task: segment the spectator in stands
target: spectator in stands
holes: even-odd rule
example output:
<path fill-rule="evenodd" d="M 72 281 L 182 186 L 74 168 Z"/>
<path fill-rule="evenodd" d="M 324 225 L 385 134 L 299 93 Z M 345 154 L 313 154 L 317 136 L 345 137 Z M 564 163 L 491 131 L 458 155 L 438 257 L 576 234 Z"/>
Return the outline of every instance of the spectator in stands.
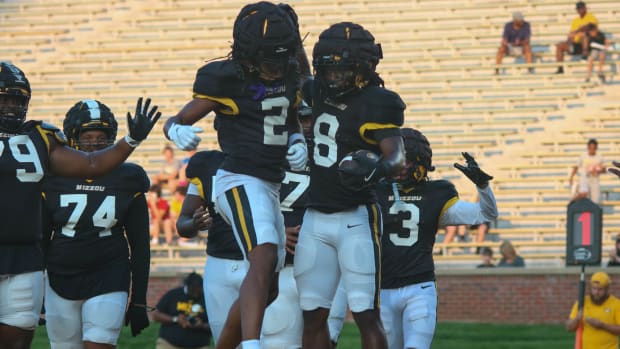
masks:
<path fill-rule="evenodd" d="M 173 232 L 172 221 L 170 217 L 170 207 L 168 201 L 162 197 L 162 190 L 159 185 L 153 184 L 149 189 L 147 196 L 147 202 L 150 214 L 150 226 L 151 244 L 155 245 L 159 243 L 159 235 L 162 230 L 164 231 L 165 241 L 167 245 L 172 244 L 173 236 Z"/>
<path fill-rule="evenodd" d="M 188 165 L 190 160 L 192 157 L 197 151 L 196 149 L 191 149 L 193 150 L 188 150 L 186 153 L 186 157 L 184 157 L 181 161 L 181 167 L 179 171 L 179 182 L 187 182 L 187 180 L 186 169 Z"/>
<path fill-rule="evenodd" d="M 466 242 L 466 228 L 468 228 L 464 225 L 459 225 L 457 226 L 446 226 L 445 229 L 445 236 L 443 242 L 444 244 L 448 244 L 453 242 L 456 236 L 456 241 L 459 242 Z"/>
<path fill-rule="evenodd" d="M 563 62 L 563 57 L 566 52 L 573 55 L 581 55 L 583 60 L 587 60 L 588 52 L 587 40 L 585 40 L 587 27 L 590 23 L 598 25 L 598 21 L 596 17 L 587 11 L 586 4 L 582 1 L 576 2 L 576 10 L 579 16 L 572 20 L 569 33 L 566 41 L 563 41 L 556 44 L 556 62 Z M 564 74 L 563 66 L 560 65 L 556 73 L 559 74 Z"/>
<path fill-rule="evenodd" d="M 609 267 L 613 266 L 615 267 L 620 266 L 620 235 L 619 233 L 616 237 L 615 242 L 615 247 L 609 254 L 609 261 L 607 266 Z"/>
<path fill-rule="evenodd" d="M 510 242 L 506 240 L 500 246 L 500 252 L 502 256 L 497 266 L 500 267 L 525 267 L 524 259 L 520 256 L 518 256 L 514 247 Z"/>
<path fill-rule="evenodd" d="M 618 348 L 620 331 L 620 300 L 609 293 L 609 287 L 611 283 L 609 275 L 604 272 L 596 272 L 591 276 L 590 285 L 590 294 L 584 298 L 583 310 L 578 310 L 578 303 L 574 302 L 569 318 L 566 322 L 566 331 L 575 332 L 581 322 L 583 326 L 582 348 L 586 349 L 590 348 L 603 349 L 614 349 Z"/>
<path fill-rule="evenodd" d="M 206 312 L 203 288 L 203 279 L 199 274 L 192 272 L 186 278 L 182 287 L 175 288 L 167 292 L 161 299 L 152 315 L 153 320 L 161 323 L 159 334 L 156 344 L 156 349 L 170 349 L 183 348 L 208 349 L 211 342 L 211 332 Z"/>
<path fill-rule="evenodd" d="M 164 159 L 160 172 L 155 175 L 152 180 L 153 184 L 157 184 L 161 186 L 167 185 L 168 190 L 173 193 L 176 188 L 179 177 L 179 172 L 182 167 L 181 161 L 176 159 L 175 157 L 173 148 L 169 145 L 167 145 L 163 148 L 162 152 Z"/>
<path fill-rule="evenodd" d="M 579 183 L 577 187 L 576 193 L 572 200 L 577 200 L 583 198 L 589 198 L 595 203 L 600 204 L 600 190 L 599 175 L 605 172 L 604 161 L 603 157 L 597 154 L 598 143 L 596 139 L 590 139 L 587 144 L 587 152 L 582 154 L 579 158 L 577 164 L 573 167 L 572 172 L 569 178 L 569 184 L 572 188 L 574 175 L 579 171 Z"/>
<path fill-rule="evenodd" d="M 469 226 L 469 229 L 473 229 L 477 230 L 476 242 L 479 243 L 485 242 L 484 241 L 489 230 L 490 224 L 490 222 L 485 222 L 483 223 Z M 476 248 L 476 253 L 479 254 L 481 249 L 479 245 Z"/>
<path fill-rule="evenodd" d="M 605 61 L 606 51 L 610 44 L 609 40 L 607 40 L 604 33 L 599 30 L 596 24 L 592 23 L 588 25 L 587 34 L 584 39 L 588 44 L 590 50 L 590 54 L 588 60 L 587 76 L 585 81 L 589 82 L 593 68 L 594 60 L 598 58 L 599 63 L 598 70 L 598 77 L 601 82 L 605 84 L 605 76 L 603 72 L 603 66 Z"/>
<path fill-rule="evenodd" d="M 493 262 L 493 252 L 491 248 L 486 246 L 481 249 L 480 255 L 481 261 L 482 263 L 477 266 L 477 268 L 483 268 L 496 267 L 496 266 Z"/>
<path fill-rule="evenodd" d="M 524 20 L 524 18 L 521 12 L 513 12 L 513 21 L 506 23 L 504 28 L 502 41 L 497 53 L 496 60 L 496 64 L 501 65 L 504 55 L 517 56 L 524 55 L 527 63 L 532 64 L 532 54 L 530 42 L 531 33 L 530 24 Z M 500 73 L 499 68 L 496 68 L 495 72 L 496 76 Z M 533 68 L 529 67 L 528 71 L 533 73 Z"/>

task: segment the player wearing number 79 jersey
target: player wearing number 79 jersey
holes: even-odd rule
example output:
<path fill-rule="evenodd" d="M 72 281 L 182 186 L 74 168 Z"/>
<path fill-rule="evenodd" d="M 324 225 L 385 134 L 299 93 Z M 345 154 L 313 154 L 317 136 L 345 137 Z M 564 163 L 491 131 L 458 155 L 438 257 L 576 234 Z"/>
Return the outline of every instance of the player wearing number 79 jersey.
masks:
<path fill-rule="evenodd" d="M 467 161 L 467 166 L 454 165 L 476 184 L 480 199 L 480 203 L 471 203 L 459 200 L 457 192 L 453 184 L 445 180 L 428 180 L 427 173 L 434 170 L 432 163 L 432 151 L 426 137 L 416 130 L 407 128 L 402 130 L 407 158 L 406 167 L 395 181 L 384 181 L 379 184 L 377 194 L 381 204 L 384 221 L 382 243 L 381 316 L 386 332 L 390 349 L 403 348 L 414 348 L 419 349 L 430 348 L 434 333 L 436 320 L 437 295 L 435 285 L 434 263 L 432 253 L 438 226 L 468 224 L 478 224 L 494 220 L 498 215 L 495 199 L 488 182 L 492 178 L 481 170 L 473 158 L 468 153 L 463 153 Z"/>

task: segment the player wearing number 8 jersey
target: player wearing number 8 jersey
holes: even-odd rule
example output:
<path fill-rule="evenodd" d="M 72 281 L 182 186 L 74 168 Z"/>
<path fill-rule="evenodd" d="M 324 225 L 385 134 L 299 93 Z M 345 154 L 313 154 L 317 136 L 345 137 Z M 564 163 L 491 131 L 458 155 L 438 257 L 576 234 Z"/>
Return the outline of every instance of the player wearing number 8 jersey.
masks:
<path fill-rule="evenodd" d="M 313 146 L 310 176 L 309 200 L 295 251 L 295 275 L 300 296 L 300 305 L 304 312 L 303 348 L 328 348 L 330 344 L 326 320 L 340 279 L 344 288 L 349 307 L 360 330 L 363 348 L 385 348 L 386 344 L 378 309 L 379 292 L 381 219 L 373 187 L 378 179 L 392 173 L 398 173 L 404 164 L 404 151 L 400 131 L 405 105 L 397 94 L 382 87 L 382 81 L 374 70 L 382 57 L 381 45 L 376 44 L 373 35 L 358 24 L 344 22 L 333 25 L 321 34 L 313 52 L 313 64 L 315 68 L 315 79 L 304 87 L 304 97 L 313 108 Z M 340 182 L 339 164 L 348 153 L 363 149 L 382 155 L 382 159 L 359 173 L 359 182 L 366 183 L 359 187 L 351 187 Z"/>
<path fill-rule="evenodd" d="M 471 203 L 459 200 L 457 191 L 452 183 L 444 180 L 428 180 L 427 173 L 434 170 L 432 163 L 432 151 L 426 137 L 416 130 L 406 128 L 402 130 L 407 159 L 405 168 L 395 180 L 383 181 L 378 185 L 378 196 L 381 204 L 384 220 L 382 243 L 381 316 L 386 332 L 390 349 L 403 348 L 429 349 L 435 332 L 437 297 L 435 285 L 434 263 L 432 253 L 438 227 L 447 225 L 478 224 L 494 220 L 498 215 L 495 199 L 488 182 L 492 178 L 481 170 L 473 158 L 466 153 L 467 166 L 454 165 L 476 184 L 480 199 L 480 203 Z"/>
<path fill-rule="evenodd" d="M 304 169 L 307 159 L 307 149 L 297 118 L 296 109 L 301 100 L 299 91 L 300 77 L 295 60 L 296 53 L 302 47 L 295 16 L 290 6 L 259 2 L 243 7 L 234 22 L 232 52 L 228 60 L 211 62 L 199 69 L 194 84 L 194 99 L 176 116 L 167 121 L 165 128 L 166 135 L 182 149 L 195 149 L 200 139 L 196 134 L 201 130 L 190 126 L 213 110 L 216 114 L 215 123 L 219 143 L 226 157 L 214 180 L 214 188 L 217 210 L 232 226 L 238 243 L 250 266 L 240 290 L 239 301 L 232 306 L 229 317 L 217 344 L 217 348 L 234 348 L 238 344 L 240 330 L 244 348 L 258 348 L 264 309 L 277 295 L 277 271 L 284 263 L 284 223 L 279 207 L 279 189 L 287 159 L 292 169 Z"/>
<path fill-rule="evenodd" d="M 145 172 L 139 165 L 125 163 L 107 175 L 96 179 L 78 179 L 54 176 L 47 178 L 43 186 L 44 210 L 44 225 L 43 243 L 46 253 L 46 268 L 47 272 L 45 305 L 48 334 L 52 348 L 80 348 L 89 343 L 97 343 L 115 346 L 122 326 L 131 282 L 131 303 L 141 310 L 143 327 L 148 325 L 145 308 L 150 255 L 149 248 L 149 218 L 144 193 L 148 190 L 149 180 Z M 117 123 L 113 114 L 107 106 L 95 100 L 88 99 L 76 103 L 68 112 L 64 121 L 64 131 L 71 146 L 82 151 L 91 152 L 104 149 L 113 143 L 117 132 Z"/>
<path fill-rule="evenodd" d="M 106 174 L 121 164 L 148 134 L 159 117 L 157 107 L 149 108 L 150 99 L 142 107 L 142 98 L 138 100 L 135 117 L 127 115 L 129 135 L 104 151 L 85 153 L 66 146 L 64 136 L 57 128 L 38 121 L 25 121 L 31 94 L 30 85 L 22 70 L 7 62 L 0 62 L 0 188 L 3 198 L 0 202 L 0 221 L 4 223 L 0 229 L 0 342 L 11 348 L 29 348 L 34 329 L 39 319 L 43 294 L 43 256 L 40 245 L 42 227 L 41 216 L 41 193 L 44 174 L 63 176 L 94 178 Z"/>

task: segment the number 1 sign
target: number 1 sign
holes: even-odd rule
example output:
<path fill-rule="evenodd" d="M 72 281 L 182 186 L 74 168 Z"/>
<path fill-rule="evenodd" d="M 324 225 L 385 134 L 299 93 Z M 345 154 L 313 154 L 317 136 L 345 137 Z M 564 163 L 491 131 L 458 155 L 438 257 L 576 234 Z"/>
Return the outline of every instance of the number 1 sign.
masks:
<path fill-rule="evenodd" d="M 592 265 L 600 265 L 601 261 L 602 229 L 602 208 L 588 199 L 582 199 L 568 204 L 567 213 L 567 228 L 566 251 L 566 265 L 577 265 L 581 264 Z"/>

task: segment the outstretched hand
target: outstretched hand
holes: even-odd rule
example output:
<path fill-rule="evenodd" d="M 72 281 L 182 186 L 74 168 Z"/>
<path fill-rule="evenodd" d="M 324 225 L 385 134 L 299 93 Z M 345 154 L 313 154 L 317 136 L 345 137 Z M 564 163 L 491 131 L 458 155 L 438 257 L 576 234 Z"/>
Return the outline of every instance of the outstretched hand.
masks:
<path fill-rule="evenodd" d="M 127 122 L 129 133 L 129 137 L 137 142 L 143 141 L 148 135 L 157 121 L 158 121 L 161 116 L 161 112 L 157 112 L 159 106 L 155 105 L 149 110 L 151 99 L 147 98 L 143 107 L 142 103 L 144 98 L 140 97 L 137 101 L 136 105 L 136 109 L 134 117 L 128 112 L 127 115 Z"/>
<path fill-rule="evenodd" d="M 480 188 L 485 188 L 488 186 L 488 182 L 493 179 L 493 177 L 484 172 L 479 166 L 475 160 L 470 154 L 466 152 L 461 152 L 466 161 L 466 165 L 464 166 L 458 163 L 454 163 L 454 167 L 461 171 L 466 176 L 475 184 Z"/>
<path fill-rule="evenodd" d="M 614 174 L 620 178 L 620 162 L 614 161 L 612 161 L 613 167 L 608 168 L 608 170 L 609 172 Z"/>

